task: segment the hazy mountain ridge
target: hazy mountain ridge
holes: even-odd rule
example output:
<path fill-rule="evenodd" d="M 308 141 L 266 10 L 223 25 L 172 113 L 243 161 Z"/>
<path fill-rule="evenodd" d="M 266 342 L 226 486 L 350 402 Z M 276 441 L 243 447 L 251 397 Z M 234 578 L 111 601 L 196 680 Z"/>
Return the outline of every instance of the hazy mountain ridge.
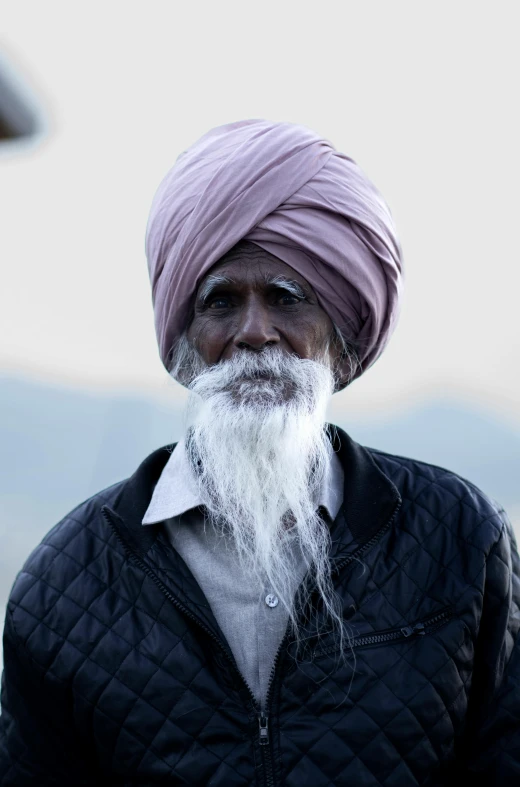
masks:
<path fill-rule="evenodd" d="M 4 602 L 13 579 L 28 553 L 60 518 L 80 502 L 101 489 L 131 474 L 146 455 L 159 446 L 176 440 L 182 434 L 182 413 L 178 407 L 168 407 L 143 397 L 86 392 L 54 387 L 6 377 L 0 380 L 0 544 L 0 605 Z M 520 432 L 489 414 L 473 411 L 461 403 L 432 403 L 375 426 L 346 416 L 335 420 L 357 441 L 388 452 L 409 456 L 449 468 L 467 478 L 512 511 L 520 510 Z"/>

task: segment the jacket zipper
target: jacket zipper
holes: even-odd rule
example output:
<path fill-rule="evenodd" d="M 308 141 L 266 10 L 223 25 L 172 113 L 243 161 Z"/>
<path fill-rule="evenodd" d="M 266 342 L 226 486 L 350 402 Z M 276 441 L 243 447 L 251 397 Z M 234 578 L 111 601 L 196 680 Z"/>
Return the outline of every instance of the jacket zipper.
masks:
<path fill-rule="evenodd" d="M 290 622 L 289 622 L 282 640 L 279 645 L 274 659 L 269 678 L 265 704 L 266 712 L 259 715 L 259 742 L 261 747 L 262 759 L 264 768 L 265 782 L 265 787 L 274 787 L 274 772 L 272 758 L 272 753 L 269 729 L 269 718 L 268 711 L 270 707 L 271 691 L 276 674 L 281 654 L 289 635 L 290 627 Z"/>
<path fill-rule="evenodd" d="M 274 787 L 274 778 L 271 753 L 268 715 L 264 714 L 259 705 L 253 692 L 238 668 L 234 658 L 220 639 L 170 592 L 167 587 L 147 564 L 127 544 L 114 525 L 110 517 L 110 508 L 103 506 L 102 515 L 121 545 L 127 557 L 149 577 L 169 601 L 187 617 L 197 625 L 216 643 L 227 659 L 243 684 L 247 689 L 258 720 L 259 728 L 259 743 L 261 747 L 266 787 Z M 277 652 L 271 675 L 270 682 L 274 673 L 276 664 L 284 642 L 287 636 L 287 631 Z M 270 685 L 269 683 L 268 696 L 269 696 Z"/>
<path fill-rule="evenodd" d="M 149 577 L 168 600 L 187 617 L 197 625 L 216 643 L 249 693 L 250 699 L 257 716 L 259 727 L 259 744 L 261 748 L 265 783 L 265 787 L 275 787 L 268 713 L 270 707 L 271 691 L 280 659 L 280 655 L 289 635 L 289 623 L 275 656 L 269 679 L 265 705 L 266 713 L 261 710 L 254 694 L 242 675 L 231 653 L 220 639 L 169 591 L 167 587 L 147 564 L 127 544 L 115 526 L 110 517 L 111 511 L 107 506 L 102 506 L 102 515 L 121 545 L 127 557 Z M 332 570 L 332 574 L 338 573 L 341 568 L 355 560 L 375 545 L 389 528 L 397 515 L 401 505 L 399 500 L 390 519 L 372 538 L 353 553 L 337 563 Z"/>
<path fill-rule="evenodd" d="M 274 787 L 274 775 L 270 742 L 269 727 L 269 721 L 268 716 L 263 713 L 260 713 L 258 718 L 259 722 L 259 741 L 261 748 L 261 755 L 266 787 Z"/>
<path fill-rule="evenodd" d="M 355 638 L 350 642 L 350 646 L 354 648 L 404 639 L 409 639 L 415 636 L 423 636 L 433 632 L 442 625 L 449 620 L 452 614 L 451 607 L 412 625 L 408 625 L 394 630 L 364 637 L 359 637 Z"/>

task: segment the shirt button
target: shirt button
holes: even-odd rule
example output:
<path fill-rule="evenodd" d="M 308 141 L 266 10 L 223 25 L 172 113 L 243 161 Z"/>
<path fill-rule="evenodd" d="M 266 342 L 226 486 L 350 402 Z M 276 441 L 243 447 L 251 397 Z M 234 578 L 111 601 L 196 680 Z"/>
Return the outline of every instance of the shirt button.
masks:
<path fill-rule="evenodd" d="M 277 596 L 273 594 L 269 594 L 265 597 L 265 601 L 266 605 L 272 608 L 276 607 L 278 605 L 279 601 Z"/>

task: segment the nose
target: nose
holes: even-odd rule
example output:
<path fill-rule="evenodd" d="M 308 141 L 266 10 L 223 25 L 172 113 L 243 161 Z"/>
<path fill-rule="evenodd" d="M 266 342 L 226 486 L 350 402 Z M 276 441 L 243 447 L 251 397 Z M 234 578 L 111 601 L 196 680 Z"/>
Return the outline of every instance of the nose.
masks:
<path fill-rule="evenodd" d="M 270 317 L 268 308 L 257 301 L 253 301 L 244 305 L 233 341 L 236 348 L 243 349 L 254 350 L 258 351 L 263 349 L 267 346 L 277 345 L 280 341 L 280 336 L 277 330 L 273 325 Z"/>

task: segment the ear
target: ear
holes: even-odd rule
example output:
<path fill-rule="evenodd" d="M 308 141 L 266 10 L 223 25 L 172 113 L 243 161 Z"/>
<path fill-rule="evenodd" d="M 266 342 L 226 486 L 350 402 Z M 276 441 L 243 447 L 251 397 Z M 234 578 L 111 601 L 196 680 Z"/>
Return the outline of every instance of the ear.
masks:
<path fill-rule="evenodd" d="M 330 349 L 335 379 L 335 392 L 342 390 L 352 381 L 358 365 L 357 355 L 354 349 L 347 347 L 343 341 L 335 341 Z"/>
<path fill-rule="evenodd" d="M 349 353 L 345 351 L 342 351 L 335 365 L 336 391 L 339 391 L 343 389 L 348 385 L 352 378 L 354 370 L 353 367 L 353 360 Z"/>

